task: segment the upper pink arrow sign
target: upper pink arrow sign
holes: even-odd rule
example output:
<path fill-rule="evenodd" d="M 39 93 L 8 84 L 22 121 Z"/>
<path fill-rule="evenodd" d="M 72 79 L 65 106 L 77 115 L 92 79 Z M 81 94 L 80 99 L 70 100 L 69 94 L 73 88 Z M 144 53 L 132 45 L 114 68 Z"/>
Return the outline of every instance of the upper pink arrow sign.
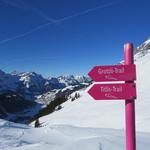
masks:
<path fill-rule="evenodd" d="M 136 87 L 135 83 L 127 83 L 125 84 L 95 84 L 89 89 L 88 93 L 96 100 L 116 100 L 120 99 L 133 100 L 136 98 Z"/>
<path fill-rule="evenodd" d="M 97 82 L 110 81 L 131 81 L 136 80 L 136 67 L 133 63 L 132 65 L 121 65 L 105 66 L 95 66 L 88 74 L 93 80 Z"/>

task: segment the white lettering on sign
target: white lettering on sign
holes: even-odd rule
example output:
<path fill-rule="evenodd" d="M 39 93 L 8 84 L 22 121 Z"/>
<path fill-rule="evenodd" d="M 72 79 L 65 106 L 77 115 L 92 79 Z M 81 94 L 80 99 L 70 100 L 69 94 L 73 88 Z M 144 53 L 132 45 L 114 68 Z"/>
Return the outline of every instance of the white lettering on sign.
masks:
<path fill-rule="evenodd" d="M 115 68 L 117 67 L 113 68 L 107 69 L 98 68 L 98 74 L 101 74 L 99 75 L 104 74 L 111 74 L 115 73 L 116 74 L 120 74 L 124 73 L 124 67 L 120 68 Z"/>
<path fill-rule="evenodd" d="M 105 78 L 109 80 L 114 80 L 115 81 L 116 80 L 117 82 L 117 78 L 114 77 L 110 75 L 105 75 Z"/>
<path fill-rule="evenodd" d="M 106 92 L 105 97 L 115 99 L 117 99 L 117 97 L 113 95 L 109 94 L 111 93 L 107 93 Z"/>
<path fill-rule="evenodd" d="M 113 74 L 114 72 L 115 71 L 111 68 L 112 69 L 103 69 L 99 68 L 98 70 L 98 74 Z"/>
<path fill-rule="evenodd" d="M 110 87 L 106 86 L 101 86 L 100 89 L 101 92 L 104 93 L 114 92 L 118 93 L 123 91 L 122 86 L 114 86 Z"/>

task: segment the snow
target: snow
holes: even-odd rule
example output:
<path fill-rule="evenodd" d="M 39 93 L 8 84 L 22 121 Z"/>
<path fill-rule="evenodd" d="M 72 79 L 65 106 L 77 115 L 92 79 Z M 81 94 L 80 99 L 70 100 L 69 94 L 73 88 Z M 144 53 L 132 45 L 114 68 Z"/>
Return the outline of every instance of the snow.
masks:
<path fill-rule="evenodd" d="M 67 125 L 57 125 L 51 126 L 53 125 L 43 127 L 41 128 L 32 128 L 28 126 L 24 125 L 7 122 L 3 120 L 0 120 L 0 134 L 1 132 L 0 141 L 0 150 L 35 150 L 39 149 L 46 150 L 85 150 L 83 149 L 90 150 L 109 150 L 113 148 L 115 150 L 124 150 L 125 148 L 125 141 L 124 130 L 107 129 L 103 128 L 86 128 L 78 127 Z M 137 144 L 138 150 L 148 150 L 150 145 L 149 141 L 150 137 L 150 133 L 142 133 L 142 132 L 137 134 Z"/>
<path fill-rule="evenodd" d="M 74 86 L 68 86 L 62 89 L 61 91 L 63 92 L 67 90 L 72 90 L 76 87 L 78 87 L 78 85 Z"/>
<path fill-rule="evenodd" d="M 143 43 L 146 45 L 150 43 L 150 42 L 150 38 Z"/>

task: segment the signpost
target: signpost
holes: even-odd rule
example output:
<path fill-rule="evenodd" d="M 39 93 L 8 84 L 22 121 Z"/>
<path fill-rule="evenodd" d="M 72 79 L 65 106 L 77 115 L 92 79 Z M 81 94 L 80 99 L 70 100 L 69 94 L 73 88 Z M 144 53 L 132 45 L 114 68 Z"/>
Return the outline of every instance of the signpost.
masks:
<path fill-rule="evenodd" d="M 88 74 L 94 81 L 99 82 L 104 81 L 102 82 L 107 81 L 129 81 L 136 80 L 136 76 L 135 65 L 133 64 L 129 65 L 122 65 L 106 66 L 95 66 Z"/>
<path fill-rule="evenodd" d="M 137 86 L 133 83 L 128 83 L 124 84 L 97 84 L 93 85 L 93 87 L 87 92 L 96 100 L 112 100 L 125 99 L 132 100 L 136 98 L 136 90 L 135 86 Z"/>
<path fill-rule="evenodd" d="M 135 107 L 136 91 L 136 85 L 133 80 L 136 80 L 136 66 L 134 65 L 133 50 L 133 44 L 129 43 L 126 43 L 124 47 L 124 65 L 103 66 L 95 66 L 88 74 L 94 81 L 99 82 L 105 82 L 109 81 L 110 82 L 114 81 L 116 82 L 112 84 L 95 84 L 89 89 L 88 93 L 96 100 L 115 100 L 124 99 L 125 101 L 125 107 L 126 127 L 126 150 L 136 150 L 136 141 L 135 120 Z M 125 81 L 125 83 L 116 83 L 118 81 Z"/>
<path fill-rule="evenodd" d="M 133 101 L 127 99 L 125 102 L 125 109 L 126 125 L 126 150 L 136 150 L 136 138 L 135 121 L 135 103 L 134 99 Z M 133 48 L 133 44 L 127 43 L 126 45 L 125 43 L 124 50 L 124 63 L 125 65 L 129 65 L 134 63 Z M 127 82 L 125 83 L 134 83 L 134 81 L 132 80 Z"/>

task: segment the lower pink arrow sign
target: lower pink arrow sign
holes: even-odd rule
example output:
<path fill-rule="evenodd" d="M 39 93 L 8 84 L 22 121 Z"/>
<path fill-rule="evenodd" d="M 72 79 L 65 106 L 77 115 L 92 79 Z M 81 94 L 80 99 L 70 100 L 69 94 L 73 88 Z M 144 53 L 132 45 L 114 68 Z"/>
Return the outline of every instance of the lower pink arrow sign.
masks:
<path fill-rule="evenodd" d="M 136 87 L 135 83 L 128 83 L 124 84 L 94 84 L 88 92 L 95 100 L 116 100 L 121 99 L 132 100 L 136 98 Z"/>

